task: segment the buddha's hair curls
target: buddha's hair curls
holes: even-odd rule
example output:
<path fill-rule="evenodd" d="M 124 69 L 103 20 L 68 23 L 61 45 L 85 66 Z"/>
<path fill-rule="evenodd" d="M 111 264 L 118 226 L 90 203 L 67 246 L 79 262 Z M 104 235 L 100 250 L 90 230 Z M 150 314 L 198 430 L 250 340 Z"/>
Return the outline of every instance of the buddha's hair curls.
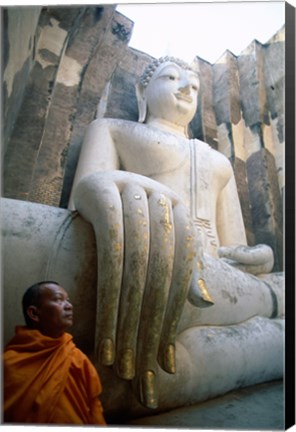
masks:
<path fill-rule="evenodd" d="M 146 68 L 143 73 L 139 80 L 143 87 L 146 87 L 148 84 L 155 71 L 162 63 L 169 62 L 175 63 L 183 69 L 192 71 L 193 72 L 198 76 L 199 75 L 197 70 L 181 59 L 169 56 L 165 56 L 158 59 L 153 60 Z"/>

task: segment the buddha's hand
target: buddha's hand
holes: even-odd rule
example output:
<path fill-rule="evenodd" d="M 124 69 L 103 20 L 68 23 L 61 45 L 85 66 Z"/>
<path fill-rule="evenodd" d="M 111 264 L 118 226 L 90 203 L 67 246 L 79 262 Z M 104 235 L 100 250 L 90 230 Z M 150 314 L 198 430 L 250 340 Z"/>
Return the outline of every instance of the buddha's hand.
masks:
<path fill-rule="evenodd" d="M 96 356 L 102 365 L 113 365 L 118 376 L 124 379 L 131 380 L 142 404 L 151 408 L 156 408 L 158 404 L 157 373 L 159 366 L 168 373 L 175 373 L 175 342 L 178 324 L 188 292 L 195 263 L 196 240 L 193 224 L 186 208 L 175 193 L 161 184 L 146 177 L 121 171 L 111 171 L 102 173 L 95 173 L 83 179 L 76 189 L 75 205 L 79 213 L 92 224 L 96 235 L 98 266 L 98 288 L 96 330 Z"/>
<path fill-rule="evenodd" d="M 231 265 L 236 267 L 243 271 L 250 273 L 254 275 L 265 274 L 271 272 L 274 264 L 274 259 L 273 250 L 267 245 L 263 244 L 259 244 L 255 246 L 245 246 L 245 245 L 221 247 L 219 248 L 218 253 L 219 257 L 223 259 Z"/>

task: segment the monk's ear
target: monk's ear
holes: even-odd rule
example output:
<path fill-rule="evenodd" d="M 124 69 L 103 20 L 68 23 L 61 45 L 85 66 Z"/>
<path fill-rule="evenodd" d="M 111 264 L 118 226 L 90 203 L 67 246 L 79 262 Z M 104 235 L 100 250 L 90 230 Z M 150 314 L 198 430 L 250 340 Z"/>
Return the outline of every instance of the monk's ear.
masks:
<path fill-rule="evenodd" d="M 31 320 L 35 322 L 39 322 L 39 317 L 38 308 L 36 306 L 32 305 L 30 305 L 27 309 L 26 311 L 28 316 Z"/>
<path fill-rule="evenodd" d="M 138 120 L 140 123 L 144 123 L 147 113 L 147 105 L 145 88 L 141 83 L 137 83 L 136 86 L 136 94 L 138 105 L 139 116 Z"/>

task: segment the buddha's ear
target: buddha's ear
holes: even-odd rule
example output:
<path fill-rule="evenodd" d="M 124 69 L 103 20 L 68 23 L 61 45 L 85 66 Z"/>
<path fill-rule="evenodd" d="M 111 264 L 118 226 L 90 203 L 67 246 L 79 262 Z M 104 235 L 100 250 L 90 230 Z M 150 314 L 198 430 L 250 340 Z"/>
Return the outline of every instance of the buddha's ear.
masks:
<path fill-rule="evenodd" d="M 147 108 L 146 93 L 145 88 L 141 83 L 137 83 L 136 86 L 136 94 L 138 106 L 139 116 L 138 120 L 141 124 L 142 123 L 145 121 L 147 113 Z"/>

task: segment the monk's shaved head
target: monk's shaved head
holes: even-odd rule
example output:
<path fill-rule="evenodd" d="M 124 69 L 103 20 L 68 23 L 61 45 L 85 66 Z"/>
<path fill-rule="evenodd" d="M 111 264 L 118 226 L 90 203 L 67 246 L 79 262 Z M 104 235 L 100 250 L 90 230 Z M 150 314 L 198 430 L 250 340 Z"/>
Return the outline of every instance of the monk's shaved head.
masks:
<path fill-rule="evenodd" d="M 37 306 L 39 306 L 42 289 L 43 286 L 50 284 L 58 285 L 60 284 L 54 281 L 41 281 L 29 287 L 25 292 L 23 296 L 22 303 L 22 308 L 25 321 L 27 326 L 30 327 L 33 325 L 31 318 L 28 316 L 27 311 L 28 307 L 32 305 Z"/>

